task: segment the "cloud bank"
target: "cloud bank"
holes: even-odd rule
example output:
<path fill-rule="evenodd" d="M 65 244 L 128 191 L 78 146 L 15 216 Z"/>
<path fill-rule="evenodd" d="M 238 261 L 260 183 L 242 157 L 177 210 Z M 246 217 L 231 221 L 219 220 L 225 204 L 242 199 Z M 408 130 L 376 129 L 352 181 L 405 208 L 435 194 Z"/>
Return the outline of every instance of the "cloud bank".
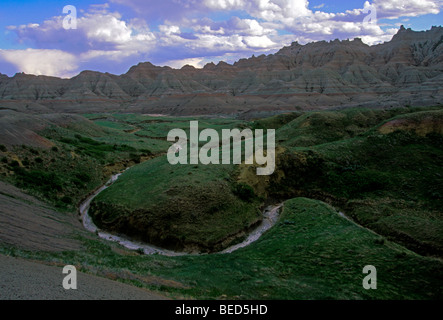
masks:
<path fill-rule="evenodd" d="M 64 14 L 40 22 L 8 27 L 8 31 L 14 34 L 18 43 L 25 44 L 30 49 L 20 50 L 0 50 L 0 62 L 12 64 L 17 70 L 27 73 L 66 77 L 73 76 L 81 70 L 88 69 L 103 71 L 119 74 L 127 71 L 129 67 L 142 61 L 150 61 L 156 64 L 179 68 L 187 63 L 201 68 L 207 62 L 221 60 L 230 62 L 252 54 L 271 53 L 294 41 L 302 43 L 321 40 L 345 39 L 359 37 L 369 45 L 390 40 L 397 30 L 394 25 L 375 23 L 381 19 L 386 21 L 439 13 L 443 5 L 441 0 L 384 0 L 366 1 L 361 8 L 332 13 L 324 11 L 325 4 L 311 7 L 308 0 L 167 0 L 160 1 L 131 0 L 111 0 L 111 4 L 93 5 L 84 12 L 78 12 L 77 29 L 64 30 L 63 25 Z M 115 8 L 122 8 L 126 11 L 124 17 Z"/>

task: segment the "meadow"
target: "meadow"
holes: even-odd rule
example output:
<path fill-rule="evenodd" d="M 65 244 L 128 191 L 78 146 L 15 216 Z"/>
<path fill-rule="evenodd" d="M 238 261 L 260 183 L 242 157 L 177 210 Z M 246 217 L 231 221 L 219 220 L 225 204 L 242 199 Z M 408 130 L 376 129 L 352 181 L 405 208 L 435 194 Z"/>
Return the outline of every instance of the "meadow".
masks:
<path fill-rule="evenodd" d="M 203 253 L 175 257 L 143 255 L 90 235 L 79 233 L 73 236 L 83 244 L 84 251 L 36 252 L 1 244 L 0 253 L 44 261 L 55 264 L 73 264 L 83 271 L 159 291 L 175 298 L 220 299 L 442 299 L 443 214 L 441 210 L 443 183 L 443 153 L 442 108 L 404 108 L 392 109 L 351 109 L 287 113 L 263 119 L 247 120 L 201 117 L 199 128 L 227 129 L 231 128 L 276 129 L 277 165 L 274 175 L 260 177 L 254 174 L 256 165 L 191 165 L 171 166 L 164 155 L 171 144 L 164 139 L 172 128 L 189 128 L 190 117 L 156 117 L 132 114 L 86 114 L 87 125 L 47 128 L 41 133 L 56 146 L 45 150 L 23 146 L 5 151 L 0 166 L 3 180 L 18 185 L 66 214 L 76 214 L 76 205 L 90 192 L 105 182 L 111 173 L 130 167 L 115 184 L 99 195 L 92 204 L 93 219 L 102 227 L 176 250 L 199 251 Z M 219 254 L 215 252 L 242 239 L 246 231 L 260 220 L 260 211 L 265 205 L 284 202 L 280 220 L 255 243 L 229 254 Z M 366 290 L 362 287 L 363 269 L 367 264 L 377 267 L 378 290 Z M 339 215 L 341 211 L 353 221 Z"/>

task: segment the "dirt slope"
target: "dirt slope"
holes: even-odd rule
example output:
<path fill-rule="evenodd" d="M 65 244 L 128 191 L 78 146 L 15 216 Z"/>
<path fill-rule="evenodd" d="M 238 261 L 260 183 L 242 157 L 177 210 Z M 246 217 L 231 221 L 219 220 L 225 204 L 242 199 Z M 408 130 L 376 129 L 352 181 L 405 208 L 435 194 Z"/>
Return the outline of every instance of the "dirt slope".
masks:
<path fill-rule="evenodd" d="M 72 239 L 72 235 L 74 231 L 84 232 L 81 224 L 74 215 L 56 212 L 43 203 L 19 190 L 18 188 L 0 181 L 0 242 L 15 246 L 23 249 L 32 250 L 52 251 L 75 250 L 81 249 L 81 244 L 76 240 Z"/>
<path fill-rule="evenodd" d="M 65 290 L 62 285 L 63 279 L 67 275 L 62 273 L 63 268 L 59 267 L 49 266 L 17 258 L 0 255 L 0 300 L 163 300 L 167 298 L 153 293 L 146 290 L 103 278 L 78 272 L 77 275 L 77 290 Z"/>

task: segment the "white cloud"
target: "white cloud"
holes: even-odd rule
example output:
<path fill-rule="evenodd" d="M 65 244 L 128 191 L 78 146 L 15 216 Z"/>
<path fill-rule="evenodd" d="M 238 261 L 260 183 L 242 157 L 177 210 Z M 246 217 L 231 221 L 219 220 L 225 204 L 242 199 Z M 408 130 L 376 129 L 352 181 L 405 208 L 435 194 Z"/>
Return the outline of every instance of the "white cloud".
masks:
<path fill-rule="evenodd" d="M 296 18 L 306 16 L 312 13 L 308 8 L 308 0 L 205 0 L 203 2 L 206 7 L 215 10 L 244 10 L 253 17 L 263 19 L 267 21 L 282 21 L 289 22 Z"/>
<path fill-rule="evenodd" d="M 234 32 L 241 32 L 241 33 L 253 36 L 260 36 L 264 34 L 265 33 L 265 29 L 260 24 L 257 20 L 251 19 L 240 19 L 236 17 L 234 17 L 234 18 L 230 20 Z"/>
<path fill-rule="evenodd" d="M 85 34 L 88 39 L 94 41 L 101 42 L 120 43 L 124 43 L 130 41 L 131 39 L 132 30 L 128 27 L 125 21 L 120 20 L 120 16 L 113 14 L 103 14 L 88 14 L 84 17 L 80 18 L 78 22 L 78 26 Z"/>
<path fill-rule="evenodd" d="M 95 59 L 104 59 L 114 61 L 118 61 L 122 60 L 122 59 L 132 55 L 133 53 L 132 51 L 128 51 L 116 50 L 111 51 L 101 50 L 91 50 L 86 52 L 79 55 L 80 62 L 81 61 L 89 61 Z"/>
<path fill-rule="evenodd" d="M 131 46 L 132 42 L 142 41 L 146 42 L 155 40 L 155 35 L 149 29 L 147 25 L 136 19 L 127 22 L 122 19 L 120 14 L 116 12 L 113 13 L 105 12 L 106 6 L 101 6 L 99 11 L 95 8 L 77 19 L 77 29 L 73 30 L 65 30 L 63 27 L 63 17 L 59 16 L 53 18 L 45 21 L 40 25 L 30 25 L 10 26 L 9 30 L 16 32 L 20 42 L 26 42 L 31 43 L 40 48 L 49 48 L 80 52 L 91 50 L 113 50 L 119 46 L 123 45 L 127 45 Z"/>
<path fill-rule="evenodd" d="M 244 37 L 244 41 L 248 47 L 255 48 L 270 48 L 276 45 L 275 43 L 266 36 L 247 36 L 249 37 Z"/>
<path fill-rule="evenodd" d="M 63 30 L 63 16 L 55 17 L 41 23 L 33 23 L 8 27 L 9 32 L 16 33 L 18 41 L 36 48 L 25 50 L 2 50 L 0 57 L 28 73 L 56 75 L 69 75 L 77 69 L 98 65 L 101 69 L 109 65 L 109 70 L 114 70 L 120 64 L 125 71 L 131 66 L 124 63 L 136 63 L 147 60 L 156 63 L 169 63 L 176 68 L 186 64 L 198 66 L 212 58 L 239 57 L 259 53 L 270 53 L 294 41 L 304 43 L 321 40 L 342 39 L 359 37 L 368 45 L 390 40 L 396 29 L 383 30 L 387 25 L 362 23 L 366 15 L 363 9 L 368 9 L 372 3 L 376 6 L 378 19 L 387 18 L 406 17 L 439 12 L 442 6 L 443 0 L 382 0 L 366 1 L 361 8 L 334 13 L 324 12 L 320 10 L 311 11 L 308 0 L 170 0 L 155 1 L 134 0 L 110 0 L 120 4 L 132 7 L 139 16 L 125 19 L 117 12 L 109 12 L 112 4 L 94 5 L 87 11 L 80 10 L 76 30 Z M 222 12 L 224 16 L 233 10 L 242 12 L 241 17 L 231 17 L 227 19 L 214 21 L 206 17 L 217 17 L 216 12 Z M 151 17 L 155 19 L 155 25 L 149 25 Z M 312 8 L 321 10 L 322 4 Z"/>
<path fill-rule="evenodd" d="M 368 35 L 366 36 L 362 36 L 361 38 L 363 42 L 369 45 L 373 45 L 378 44 L 382 42 L 387 42 L 391 40 L 394 35 L 398 32 L 398 29 L 392 28 L 387 30 L 383 34 L 375 36 Z"/>
<path fill-rule="evenodd" d="M 245 7 L 247 1 L 243 0 L 204 0 L 203 2 L 204 6 L 213 10 L 238 10 Z"/>
<path fill-rule="evenodd" d="M 161 63 L 161 65 L 166 66 L 173 67 L 171 68 L 179 69 L 186 65 L 188 65 L 192 66 L 196 68 L 201 68 L 204 66 L 204 62 L 205 58 L 201 57 L 197 58 L 191 58 L 175 60 L 171 60 Z"/>
<path fill-rule="evenodd" d="M 221 22 L 215 22 L 209 19 L 194 19 L 188 22 L 189 27 L 193 29 L 196 34 L 230 35 L 253 36 L 261 36 L 266 35 L 277 34 L 276 30 L 272 28 L 265 27 L 264 24 L 254 19 L 241 19 L 237 17 L 233 17 L 228 20 Z"/>
<path fill-rule="evenodd" d="M 374 4 L 376 7 L 378 15 L 383 18 L 396 19 L 403 16 L 418 16 L 428 14 L 438 14 L 443 6 L 443 2 L 440 0 L 374 0 Z"/>
<path fill-rule="evenodd" d="M 238 19 L 226 25 L 210 26 L 203 29 L 213 34 L 217 33 L 222 34 L 231 34 L 236 33 L 245 36 L 252 36 L 261 37 L 259 42 L 257 38 L 244 39 L 244 43 L 253 48 L 257 46 L 264 48 L 269 48 L 281 38 L 275 30 L 285 30 L 297 35 L 306 35 L 313 40 L 321 40 L 327 37 L 345 38 L 360 37 L 372 43 L 377 36 L 381 41 L 392 35 L 384 33 L 380 26 L 374 25 L 367 26 L 363 21 L 365 17 L 364 9 L 370 8 L 371 4 L 367 0 L 363 8 L 358 8 L 340 13 L 329 13 L 321 11 L 313 11 L 309 9 L 309 2 L 305 0 L 211 0 L 207 0 L 203 3 L 212 10 L 243 10 L 255 19 Z M 324 7 L 321 4 L 318 8 Z"/>
<path fill-rule="evenodd" d="M 166 35 L 176 35 L 181 33 L 180 28 L 179 26 L 171 25 L 160 25 L 159 28 L 160 32 L 161 32 Z"/>
<path fill-rule="evenodd" d="M 0 58 L 16 66 L 20 70 L 28 74 L 54 76 L 66 78 L 72 77 L 78 66 L 76 57 L 69 53 L 59 50 L 37 49 L 15 50 L 0 50 Z"/>

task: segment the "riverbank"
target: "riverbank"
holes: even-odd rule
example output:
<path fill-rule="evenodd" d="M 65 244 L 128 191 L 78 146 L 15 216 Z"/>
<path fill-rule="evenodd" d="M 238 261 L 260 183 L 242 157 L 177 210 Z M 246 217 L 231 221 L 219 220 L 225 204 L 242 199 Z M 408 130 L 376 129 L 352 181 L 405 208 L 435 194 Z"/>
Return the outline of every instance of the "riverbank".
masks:
<path fill-rule="evenodd" d="M 334 208 L 320 201 L 303 198 L 287 200 L 277 223 L 256 241 L 229 254 L 186 255 L 170 257 L 158 254 L 146 255 L 122 247 L 116 243 L 101 239 L 84 230 L 78 239 L 82 244 L 82 249 L 59 252 L 27 251 L 9 247 L 0 246 L 0 253 L 40 261 L 54 265 L 75 265 L 79 271 L 122 281 L 132 285 L 163 293 L 169 297 L 181 299 L 219 299 L 223 300 L 268 299 L 292 300 L 359 299 L 395 299 L 443 299 L 440 285 L 443 280 L 441 272 L 443 265 L 441 261 L 418 255 L 367 230 L 339 216 Z M 377 270 L 378 290 L 365 290 L 361 284 L 365 275 L 361 272 L 366 265 L 374 265 Z"/>
<path fill-rule="evenodd" d="M 99 229 L 94 223 L 88 213 L 91 203 L 95 197 L 115 183 L 123 173 L 123 172 L 112 175 L 108 182 L 93 193 L 82 202 L 79 206 L 79 211 L 83 225 L 85 229 L 96 234 L 101 238 L 110 241 L 116 242 L 125 247 L 131 250 L 137 250 L 146 254 L 159 254 L 169 256 L 177 256 L 191 254 L 181 251 L 176 251 L 164 249 L 153 245 L 130 239 L 129 237 L 110 233 Z M 249 245 L 260 238 L 261 235 L 272 227 L 277 222 L 279 209 L 283 206 L 280 204 L 264 208 L 262 221 L 248 233 L 244 235 L 245 240 L 237 244 L 231 246 L 218 253 L 230 253 L 238 249 Z M 125 171 L 129 169 L 128 167 Z"/>

